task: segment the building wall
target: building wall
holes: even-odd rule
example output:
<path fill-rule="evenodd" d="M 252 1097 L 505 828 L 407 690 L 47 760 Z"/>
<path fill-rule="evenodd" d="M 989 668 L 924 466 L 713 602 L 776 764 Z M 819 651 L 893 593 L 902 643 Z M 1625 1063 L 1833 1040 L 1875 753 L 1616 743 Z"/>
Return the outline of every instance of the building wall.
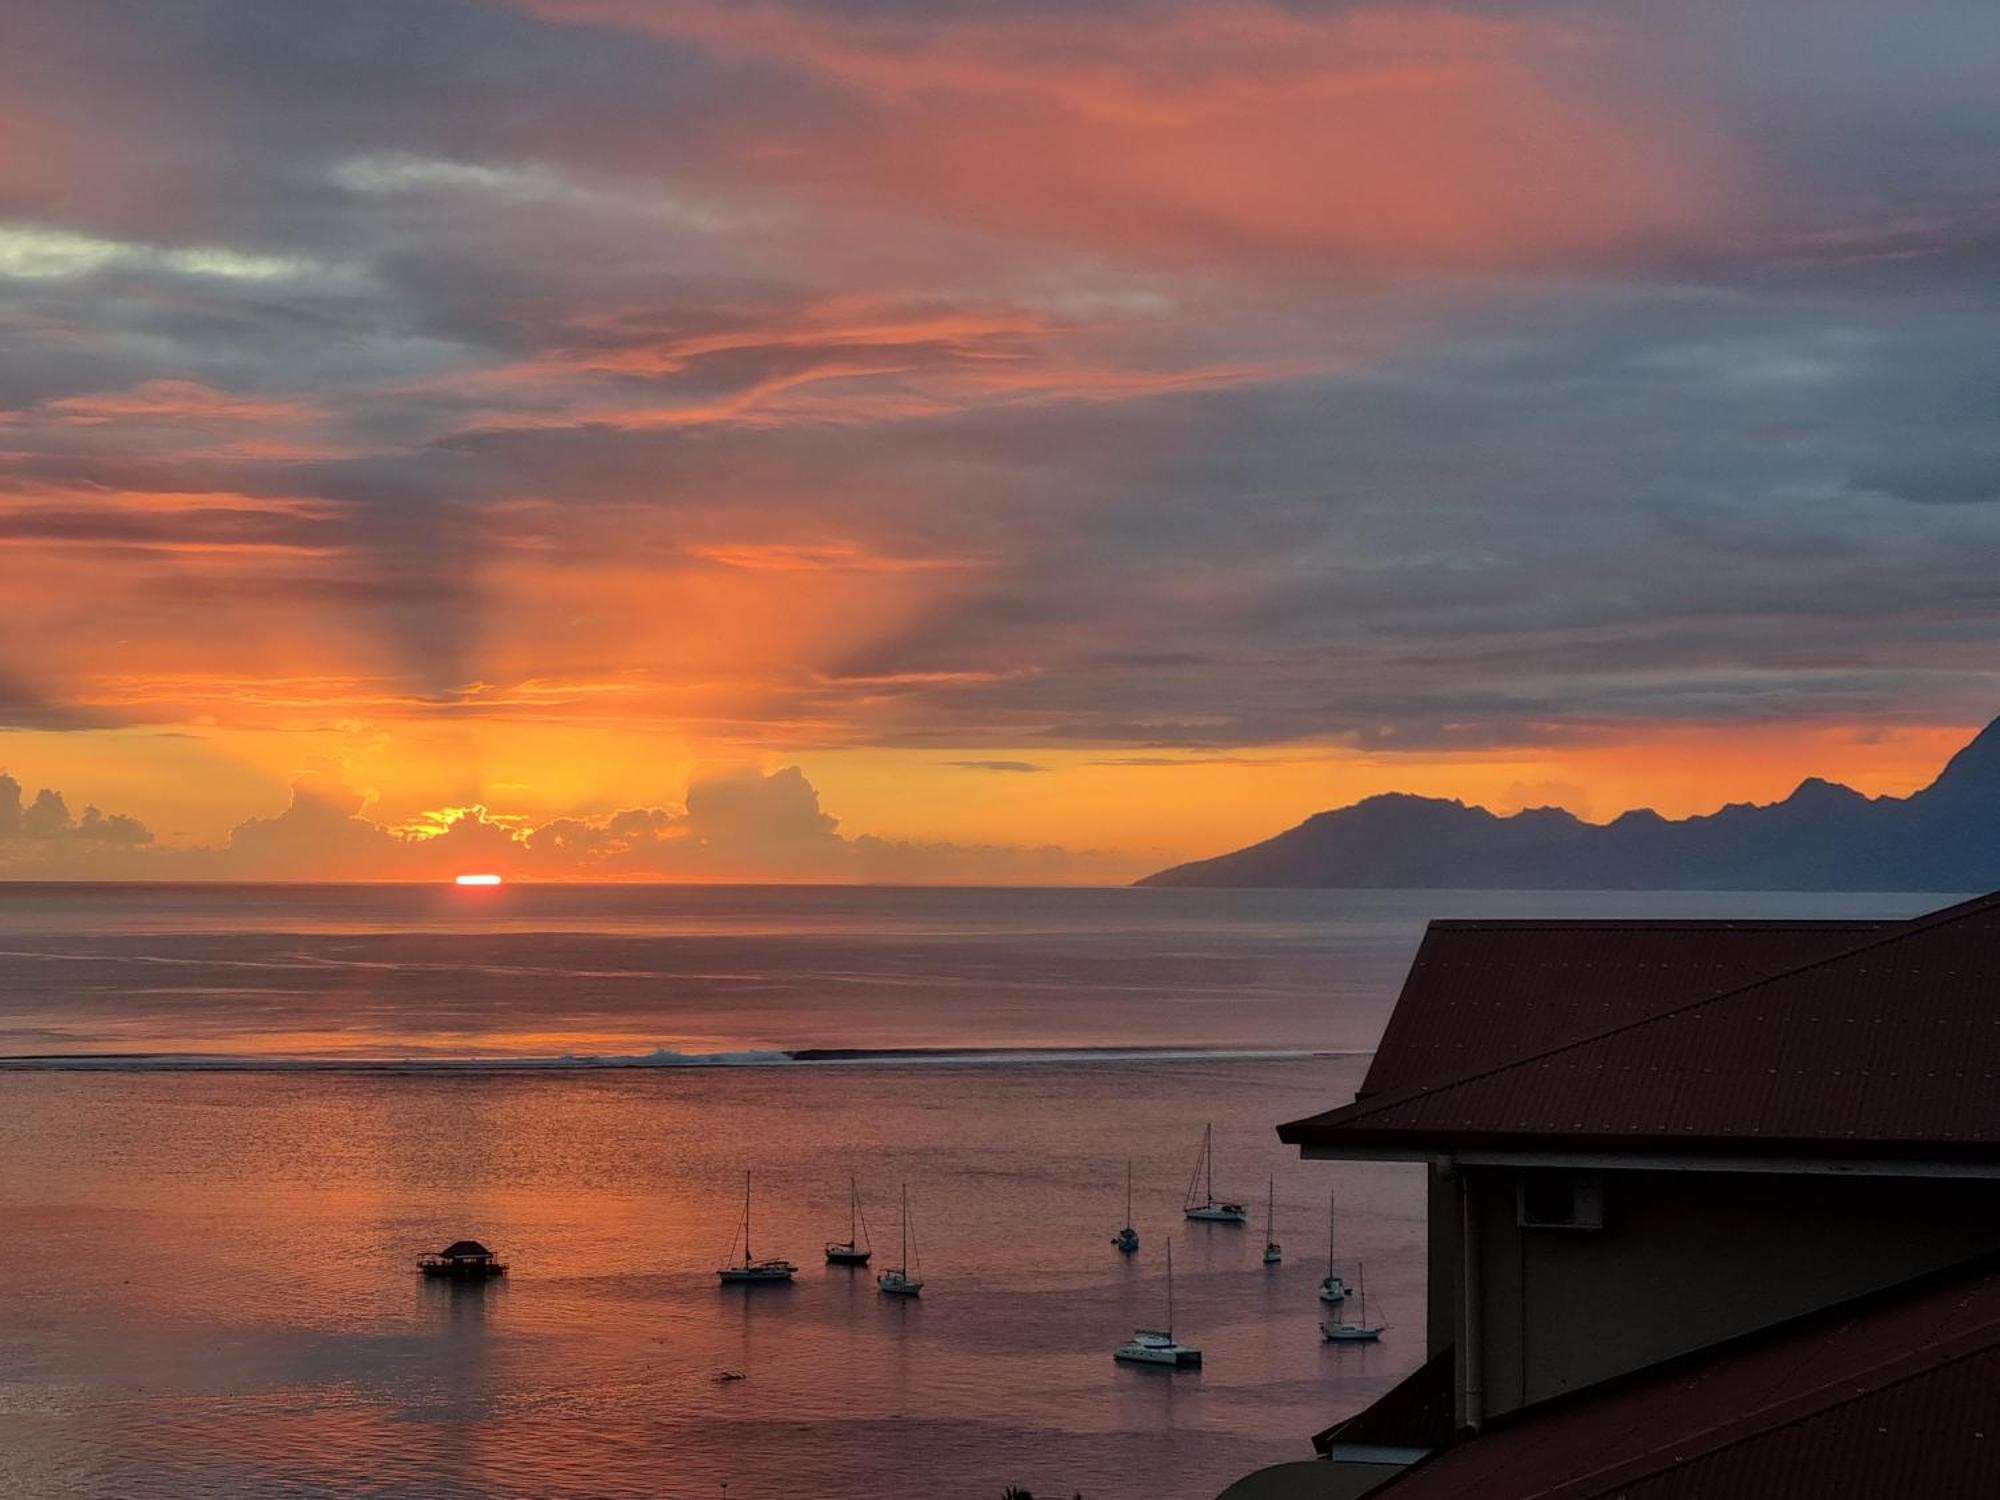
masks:
<path fill-rule="evenodd" d="M 1982 1181 L 1648 1171 L 1602 1173 L 1604 1226 L 1601 1230 L 1525 1229 L 1517 1225 L 1517 1170 L 1465 1167 L 1479 1222 L 1485 1411 L 1487 1417 L 1951 1264 L 2000 1245 L 2000 1183 Z M 1459 1258 L 1433 1245 L 1431 1339 L 1445 1308 L 1456 1318 L 1461 1287 L 1452 1270 Z M 1434 1182 L 1433 1222 L 1449 1216 L 1456 1246 L 1456 1191 L 1440 1195 Z"/>

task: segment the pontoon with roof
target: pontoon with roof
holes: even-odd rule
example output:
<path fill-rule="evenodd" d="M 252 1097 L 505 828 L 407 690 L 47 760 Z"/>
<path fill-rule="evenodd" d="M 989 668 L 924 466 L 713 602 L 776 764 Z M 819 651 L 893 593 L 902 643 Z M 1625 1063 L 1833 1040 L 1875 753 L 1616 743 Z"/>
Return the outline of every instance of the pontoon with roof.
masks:
<path fill-rule="evenodd" d="M 425 1277 L 477 1280 L 503 1275 L 509 1268 L 498 1259 L 497 1254 L 476 1240 L 463 1240 L 452 1243 L 443 1250 L 420 1257 L 417 1264 Z"/>

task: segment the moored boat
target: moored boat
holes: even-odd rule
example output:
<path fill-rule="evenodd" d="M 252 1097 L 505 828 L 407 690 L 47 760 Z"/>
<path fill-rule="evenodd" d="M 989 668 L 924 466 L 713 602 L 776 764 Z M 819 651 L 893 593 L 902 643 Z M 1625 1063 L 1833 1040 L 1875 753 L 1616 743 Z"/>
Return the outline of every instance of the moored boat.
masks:
<path fill-rule="evenodd" d="M 1167 1246 L 1166 1328 L 1162 1329 L 1137 1329 L 1130 1340 L 1114 1349 L 1113 1358 L 1118 1362 L 1174 1368 L 1199 1368 L 1202 1363 L 1202 1352 L 1198 1347 L 1182 1344 L 1175 1337 L 1173 1329 L 1174 1309 L 1172 1274 L 1172 1247 L 1170 1241 Z"/>
<path fill-rule="evenodd" d="M 1347 1295 L 1347 1287 L 1342 1277 L 1337 1274 L 1334 1262 L 1336 1194 L 1329 1192 L 1329 1221 L 1327 1271 L 1319 1287 L 1319 1299 L 1325 1302 L 1337 1304 L 1343 1302 Z"/>
<path fill-rule="evenodd" d="M 416 1264 L 425 1277 L 467 1280 L 481 1280 L 505 1274 L 508 1268 L 492 1250 L 477 1241 L 468 1239 L 454 1242 L 442 1250 L 421 1256 Z"/>
<path fill-rule="evenodd" d="M 792 1281 L 797 1268 L 791 1261 L 780 1258 L 755 1259 L 751 1247 L 751 1175 L 746 1171 L 743 1210 L 736 1237 L 732 1242 L 729 1261 L 717 1270 L 718 1280 L 725 1285 L 752 1285 Z M 742 1251 L 741 1261 L 735 1258 L 736 1245 L 740 1241 Z"/>
<path fill-rule="evenodd" d="M 1367 1318 L 1365 1296 L 1365 1272 L 1357 1262 L 1356 1304 L 1358 1309 L 1356 1318 L 1350 1321 L 1343 1318 L 1333 1322 L 1322 1321 L 1320 1327 L 1323 1341 L 1339 1343 L 1375 1343 L 1387 1325 L 1370 1323 Z"/>
<path fill-rule="evenodd" d="M 1217 1200 L 1213 1187 L 1213 1128 L 1211 1124 L 1205 1127 L 1203 1145 L 1197 1157 L 1184 1200 L 1184 1215 L 1188 1220 L 1235 1224 L 1247 1223 L 1247 1209 L 1238 1202 Z"/>
<path fill-rule="evenodd" d="M 858 1186 L 851 1176 L 850 1181 L 850 1217 L 849 1236 L 845 1242 L 828 1242 L 825 1246 L 825 1259 L 830 1265 L 865 1266 L 869 1262 L 872 1252 L 868 1242 L 865 1219 L 860 1213 L 858 1202 Z"/>
<path fill-rule="evenodd" d="M 907 1184 L 902 1188 L 902 1243 L 901 1260 L 897 1266 L 881 1273 L 877 1278 L 880 1291 L 888 1295 L 912 1297 L 920 1295 L 924 1286 L 920 1266 L 914 1258 Z"/>
<path fill-rule="evenodd" d="M 1109 1242 L 1123 1254 L 1135 1254 L 1141 1246 L 1139 1236 L 1132 1222 L 1133 1214 L 1132 1163 L 1128 1158 L 1127 1187 L 1127 1209 L 1124 1225 Z"/>

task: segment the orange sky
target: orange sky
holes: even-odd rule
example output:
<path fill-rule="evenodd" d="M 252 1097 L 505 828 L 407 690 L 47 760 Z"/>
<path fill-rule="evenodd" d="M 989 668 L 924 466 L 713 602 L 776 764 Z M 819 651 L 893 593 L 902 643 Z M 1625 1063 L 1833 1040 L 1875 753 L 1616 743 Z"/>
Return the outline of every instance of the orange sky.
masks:
<path fill-rule="evenodd" d="M 407 843 L 478 807 L 421 865 L 486 853 L 542 877 L 1116 880 L 1266 836 L 1316 810 L 1391 789 L 1608 817 L 1638 804 L 1676 815 L 1782 795 L 1809 773 L 1907 793 L 1996 710 L 1992 423 L 1963 393 L 1989 388 L 2000 306 L 1958 267 L 1985 241 L 1961 191 L 1994 161 L 1972 17 L 1884 45 L 1866 4 L 1802 33 L 1786 16 L 1648 7 L 1281 5 L 1268 0 L 1090 0 L 1060 7 L 848 6 L 829 0 L 492 0 L 393 28 L 281 4 L 193 29 L 134 5 L 114 27 L 56 14 L 0 61 L 0 119 L 32 147 L 0 158 L 0 763 L 31 813 L 0 807 L 0 872 L 385 876 L 414 869 Z"/>

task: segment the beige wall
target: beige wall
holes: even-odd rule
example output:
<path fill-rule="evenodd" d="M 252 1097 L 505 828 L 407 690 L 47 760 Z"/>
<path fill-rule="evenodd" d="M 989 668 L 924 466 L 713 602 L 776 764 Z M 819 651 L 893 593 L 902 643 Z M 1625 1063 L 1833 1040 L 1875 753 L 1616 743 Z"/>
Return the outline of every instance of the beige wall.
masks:
<path fill-rule="evenodd" d="M 1518 1228 L 1515 1168 L 1465 1168 L 1478 1211 L 1486 1417 L 1941 1267 L 2000 1245 L 2000 1182 L 1648 1171 L 1603 1173 L 1604 1229 L 1593 1231 Z M 1450 1183 L 1433 1181 L 1433 1225 L 1451 1219 L 1452 1249 L 1432 1240 L 1431 1338 L 1445 1312 L 1457 1315 L 1456 1193 Z"/>

